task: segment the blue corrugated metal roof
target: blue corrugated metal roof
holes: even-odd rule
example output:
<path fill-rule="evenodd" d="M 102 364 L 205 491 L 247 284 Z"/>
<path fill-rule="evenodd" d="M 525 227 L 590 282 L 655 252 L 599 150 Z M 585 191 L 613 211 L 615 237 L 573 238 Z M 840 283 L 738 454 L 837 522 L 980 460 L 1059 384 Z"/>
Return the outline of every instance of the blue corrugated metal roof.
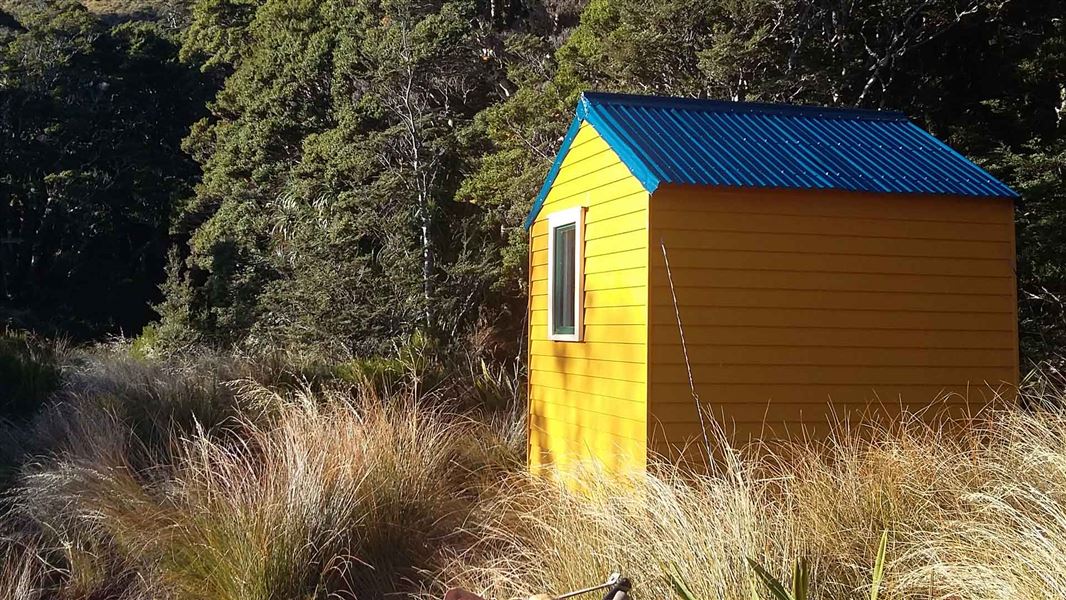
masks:
<path fill-rule="evenodd" d="M 536 217 L 581 122 L 589 121 L 650 193 L 665 183 L 719 186 L 800 189 L 834 189 L 865 192 L 1007 197 L 1018 197 L 1014 191 L 897 112 L 733 102 L 586 92 L 580 99 L 576 116 L 524 226 L 528 228 Z"/>

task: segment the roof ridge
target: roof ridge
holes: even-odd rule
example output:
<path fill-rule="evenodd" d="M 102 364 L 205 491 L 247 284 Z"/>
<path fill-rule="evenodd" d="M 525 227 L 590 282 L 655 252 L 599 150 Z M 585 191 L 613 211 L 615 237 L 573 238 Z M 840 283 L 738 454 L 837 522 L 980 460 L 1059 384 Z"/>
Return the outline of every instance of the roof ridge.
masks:
<path fill-rule="evenodd" d="M 610 147 L 633 176 L 650 195 L 662 184 L 697 185 L 726 188 L 825 189 L 871 193 L 929 194 L 990 197 L 1015 197 L 1019 194 L 900 113 L 862 109 L 799 106 L 698 99 L 583 92 L 574 117 L 524 225 L 529 228 L 535 220 L 583 123 L 587 123 Z"/>
<path fill-rule="evenodd" d="M 794 116 L 806 116 L 822 118 L 855 118 L 867 120 L 892 121 L 909 121 L 908 117 L 900 111 L 844 107 L 831 107 L 812 105 L 797 105 L 780 103 L 748 102 L 698 98 L 662 96 L 587 91 L 582 93 L 582 98 L 593 104 L 621 104 L 635 106 L 650 106 L 667 107 L 714 112 L 778 114 Z"/>

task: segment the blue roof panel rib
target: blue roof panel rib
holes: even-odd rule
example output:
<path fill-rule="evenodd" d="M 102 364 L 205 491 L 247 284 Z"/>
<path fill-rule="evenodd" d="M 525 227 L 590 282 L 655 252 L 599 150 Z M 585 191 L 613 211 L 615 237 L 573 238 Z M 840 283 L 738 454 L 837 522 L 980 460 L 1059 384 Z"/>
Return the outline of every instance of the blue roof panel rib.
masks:
<path fill-rule="evenodd" d="M 849 191 L 1001 197 L 1017 198 L 1014 191 L 897 112 L 735 102 L 588 92 L 582 95 L 574 120 L 525 224 L 528 229 L 536 218 L 580 124 L 587 121 L 603 137 L 649 193 L 664 184 L 795 189 L 836 189 Z"/>

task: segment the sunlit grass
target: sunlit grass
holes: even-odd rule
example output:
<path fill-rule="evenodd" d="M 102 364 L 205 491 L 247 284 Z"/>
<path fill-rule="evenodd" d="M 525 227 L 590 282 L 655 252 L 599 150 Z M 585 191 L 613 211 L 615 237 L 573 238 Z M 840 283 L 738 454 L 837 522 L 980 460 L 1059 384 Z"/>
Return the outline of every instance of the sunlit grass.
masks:
<path fill-rule="evenodd" d="M 453 583 L 468 586 L 488 597 L 515 598 L 535 592 L 559 593 L 584 586 L 619 568 L 632 578 L 641 597 L 672 598 L 671 574 L 679 575 L 696 598 L 769 598 L 768 590 L 755 580 L 745 559 L 752 558 L 785 582 L 801 557 L 810 565 L 812 598 L 868 598 L 882 532 L 888 531 L 882 598 L 1066 598 L 1066 417 L 1054 412 L 1025 413 L 1013 410 L 990 414 L 966 431 L 940 429 L 915 418 L 904 425 L 835 438 L 826 445 L 789 448 L 788 461 L 766 454 L 737 459 L 727 472 L 711 477 L 662 468 L 658 474 L 624 478 L 592 469 L 581 474 L 578 484 L 517 476 L 485 511 L 479 530 L 483 551 L 460 556 L 450 570 Z"/>
<path fill-rule="evenodd" d="M 441 549 L 466 543 L 463 525 L 488 491 L 507 452 L 487 442 L 495 433 L 482 424 L 410 401 L 297 394 L 290 398 L 275 397 L 268 416 L 260 421 L 240 417 L 222 436 L 197 429 L 176 442 L 171 464 L 148 474 L 127 464 L 60 460 L 42 466 L 27 476 L 21 496 L 23 509 L 64 547 L 105 548 L 113 555 L 112 562 L 143 571 L 153 586 L 175 598 L 233 600 L 325 597 L 331 594 L 377 597 L 419 589 L 427 571 L 440 566 Z M 269 401 L 270 392 L 260 391 L 256 403 Z M 508 468 L 519 462 L 512 456 Z"/>
<path fill-rule="evenodd" d="M 496 600 L 560 593 L 598 583 L 618 569 L 634 581 L 634 598 L 672 598 L 679 580 L 694 598 L 770 599 L 769 589 L 753 573 L 749 558 L 786 584 L 798 559 L 809 565 L 811 598 L 869 598 L 882 532 L 888 531 L 880 598 L 1049 598 L 1066 596 L 1066 422 L 1054 384 L 1033 387 L 1032 411 L 1006 410 L 981 416 L 964 429 L 945 429 L 917 419 L 839 433 L 824 443 L 783 447 L 777 453 L 723 450 L 718 473 L 707 475 L 660 463 L 649 473 L 612 474 L 589 467 L 574 479 L 530 477 L 524 470 L 524 428 L 520 413 L 469 409 L 469 401 L 449 397 L 480 385 L 494 396 L 511 385 L 491 372 L 487 382 L 449 383 L 426 390 L 424 378 L 397 379 L 384 397 L 381 386 L 329 378 L 329 370 L 314 365 L 288 369 L 283 358 L 247 359 L 208 355 L 166 363 L 128 357 L 112 349 L 71 362 L 52 404 L 5 442 L 22 448 L 23 461 L 0 523 L 0 596 L 36 600 L 46 598 L 289 599 L 436 596 L 448 585 L 461 585 Z"/>

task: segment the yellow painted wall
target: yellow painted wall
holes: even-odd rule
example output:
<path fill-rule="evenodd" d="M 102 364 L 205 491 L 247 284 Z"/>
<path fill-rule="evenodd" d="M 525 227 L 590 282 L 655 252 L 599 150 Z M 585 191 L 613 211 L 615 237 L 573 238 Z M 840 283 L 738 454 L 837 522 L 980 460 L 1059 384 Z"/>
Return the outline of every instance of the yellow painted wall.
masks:
<path fill-rule="evenodd" d="M 653 450 L 667 452 L 699 435 L 660 240 L 667 248 L 697 391 L 726 430 L 741 441 L 751 435 L 788 436 L 804 428 L 816 434 L 832 419 L 846 415 L 898 413 L 901 405 L 918 410 L 945 393 L 955 394 L 935 406 L 956 413 L 982 406 L 993 396 L 988 386 L 1008 388 L 1018 382 L 1018 363 L 1013 206 L 1010 199 L 861 194 L 819 191 L 738 190 L 664 186 L 651 197 L 650 221 L 649 436 Z"/>
<path fill-rule="evenodd" d="M 586 122 L 576 136 L 530 232 L 529 459 L 532 470 L 549 463 L 563 469 L 592 459 L 611 469 L 642 468 L 646 465 L 647 403 L 646 361 L 647 357 L 648 194 L 596 131 Z M 576 206 L 586 206 L 584 260 L 584 339 L 579 342 L 551 341 L 547 332 L 547 219 L 551 213 Z"/>

